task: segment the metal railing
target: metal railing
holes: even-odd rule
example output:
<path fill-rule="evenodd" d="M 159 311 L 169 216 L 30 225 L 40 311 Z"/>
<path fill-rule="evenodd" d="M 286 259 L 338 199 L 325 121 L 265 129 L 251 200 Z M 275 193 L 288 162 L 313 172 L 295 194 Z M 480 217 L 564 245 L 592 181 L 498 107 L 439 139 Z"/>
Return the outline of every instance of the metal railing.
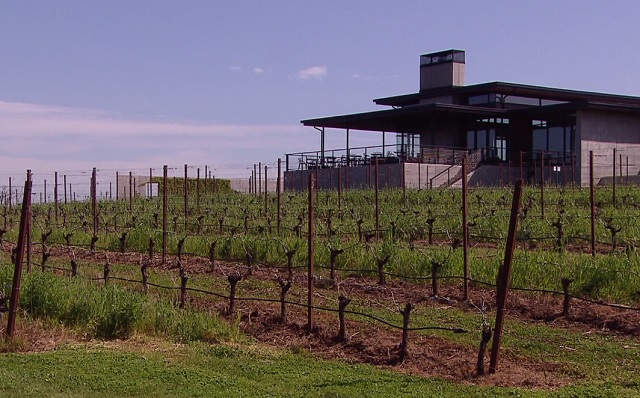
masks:
<path fill-rule="evenodd" d="M 416 151 L 398 151 L 398 146 L 394 144 L 385 145 L 344 148 L 321 151 L 310 151 L 285 154 L 286 161 L 285 166 L 285 171 L 300 170 L 311 170 L 317 168 L 323 168 L 359 166 L 365 166 L 377 160 L 379 164 L 405 162 L 414 163 L 447 164 L 453 165 L 459 162 L 469 152 L 466 148 L 446 146 L 422 146 Z"/>

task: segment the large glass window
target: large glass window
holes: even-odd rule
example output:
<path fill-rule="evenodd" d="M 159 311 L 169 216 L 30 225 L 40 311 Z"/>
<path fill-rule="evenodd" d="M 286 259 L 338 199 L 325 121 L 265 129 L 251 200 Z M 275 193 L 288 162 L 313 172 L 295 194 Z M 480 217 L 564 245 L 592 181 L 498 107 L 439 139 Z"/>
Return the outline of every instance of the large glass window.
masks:
<path fill-rule="evenodd" d="M 533 151 L 547 151 L 547 128 L 538 128 L 533 130 L 533 138 L 532 147 Z"/>
<path fill-rule="evenodd" d="M 397 143 L 397 152 L 402 154 L 405 156 L 417 157 L 420 153 L 420 134 L 406 133 L 398 133 L 396 137 Z"/>
<path fill-rule="evenodd" d="M 564 152 L 565 132 L 565 127 L 551 127 L 548 131 L 548 151 L 553 152 Z"/>
<path fill-rule="evenodd" d="M 478 130 L 476 134 L 476 148 L 482 148 L 487 146 L 487 131 L 485 130 Z"/>
<path fill-rule="evenodd" d="M 506 137 L 502 136 L 501 131 L 504 125 L 509 123 L 509 119 L 498 118 L 479 119 L 475 122 L 479 128 L 476 130 L 467 130 L 467 136 L 466 145 L 469 150 L 473 150 L 484 149 L 484 153 L 485 159 L 494 160 L 498 159 L 504 161 L 508 160 L 507 145 Z"/>
<path fill-rule="evenodd" d="M 548 152 L 550 157 L 561 157 L 572 152 L 574 139 L 575 126 L 558 126 L 548 127 L 544 124 L 538 124 L 534 123 L 532 147 L 534 152 Z"/>
<path fill-rule="evenodd" d="M 475 133 L 475 131 L 471 130 L 473 131 L 467 131 L 467 148 L 472 150 L 476 148 Z"/>

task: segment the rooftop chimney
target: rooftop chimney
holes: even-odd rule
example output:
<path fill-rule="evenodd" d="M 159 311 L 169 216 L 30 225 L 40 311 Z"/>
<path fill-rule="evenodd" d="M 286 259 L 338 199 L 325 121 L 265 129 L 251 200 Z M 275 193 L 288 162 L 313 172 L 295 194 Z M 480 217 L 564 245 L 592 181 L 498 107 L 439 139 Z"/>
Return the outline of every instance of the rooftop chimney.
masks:
<path fill-rule="evenodd" d="M 436 88 L 458 86 L 464 85 L 465 65 L 465 51 L 451 49 L 444 51 L 434 53 L 426 54 L 420 56 L 420 91 Z"/>

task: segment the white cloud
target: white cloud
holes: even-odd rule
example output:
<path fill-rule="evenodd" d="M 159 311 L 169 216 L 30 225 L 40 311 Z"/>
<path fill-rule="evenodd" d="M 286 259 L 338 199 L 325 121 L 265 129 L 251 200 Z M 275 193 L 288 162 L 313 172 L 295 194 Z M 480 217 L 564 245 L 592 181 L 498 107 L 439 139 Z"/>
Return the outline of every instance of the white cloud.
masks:
<path fill-rule="evenodd" d="M 320 79 L 324 77 L 328 74 L 328 70 L 326 66 L 313 66 L 302 70 L 298 72 L 298 78 L 301 80 L 316 79 Z"/>
<path fill-rule="evenodd" d="M 317 138 L 300 125 L 244 125 L 188 122 L 180 121 L 135 120 L 100 110 L 69 108 L 53 106 L 5 102 L 0 101 L 0 135 L 2 142 L 0 149 L 0 173 L 20 173 L 29 168 L 37 172 L 47 172 L 57 170 L 89 170 L 93 167 L 124 170 L 139 168 L 160 167 L 164 164 L 177 166 L 184 164 L 195 165 L 218 164 L 218 175 L 222 177 L 245 173 L 248 166 L 258 162 L 274 162 L 288 152 L 316 149 Z"/>
<path fill-rule="evenodd" d="M 265 72 L 264 69 L 263 69 L 259 67 L 254 67 L 253 70 L 254 73 L 257 74 L 261 74 Z"/>
<path fill-rule="evenodd" d="M 229 66 L 228 69 L 234 72 L 240 72 L 242 71 L 242 67 L 238 66 Z"/>

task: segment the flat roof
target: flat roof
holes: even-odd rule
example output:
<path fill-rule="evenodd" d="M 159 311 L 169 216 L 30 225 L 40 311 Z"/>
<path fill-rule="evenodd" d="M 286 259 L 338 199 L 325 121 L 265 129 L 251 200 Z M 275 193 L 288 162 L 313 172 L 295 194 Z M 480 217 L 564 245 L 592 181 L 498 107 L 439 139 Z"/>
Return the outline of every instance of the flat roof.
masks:
<path fill-rule="evenodd" d="M 301 124 L 307 126 L 374 131 L 387 131 L 391 132 L 424 130 L 435 118 L 452 117 L 467 119 L 525 116 L 536 118 L 554 117 L 573 114 L 580 109 L 591 109 L 611 112 L 640 113 L 640 97 L 528 85 L 495 81 L 487 83 L 465 86 L 440 87 L 410 94 L 374 99 L 376 104 L 396 107 L 391 109 L 302 120 Z M 421 100 L 449 96 L 471 96 L 493 94 L 534 98 L 555 101 L 560 103 L 538 106 L 529 106 L 516 109 L 505 109 L 493 107 L 440 103 L 420 104 Z"/>
<path fill-rule="evenodd" d="M 422 91 L 417 93 L 388 97 L 379 98 L 373 100 L 376 104 L 394 106 L 405 106 L 419 103 L 420 99 L 424 99 L 448 95 L 474 95 L 489 94 L 493 93 L 497 94 L 521 96 L 571 102 L 576 101 L 596 101 L 610 103 L 623 104 L 640 105 L 640 97 L 634 96 L 604 93 L 557 88 L 496 81 L 492 82 L 463 86 L 459 86 L 441 87 Z"/>
<path fill-rule="evenodd" d="M 501 117 L 509 110 L 503 109 L 473 106 L 449 104 L 435 103 L 436 104 L 419 105 L 402 108 L 326 117 L 302 120 L 301 123 L 306 126 L 336 128 L 371 131 L 405 131 L 423 129 L 436 115 L 444 117 L 448 116 L 476 118 L 481 117 Z"/>

